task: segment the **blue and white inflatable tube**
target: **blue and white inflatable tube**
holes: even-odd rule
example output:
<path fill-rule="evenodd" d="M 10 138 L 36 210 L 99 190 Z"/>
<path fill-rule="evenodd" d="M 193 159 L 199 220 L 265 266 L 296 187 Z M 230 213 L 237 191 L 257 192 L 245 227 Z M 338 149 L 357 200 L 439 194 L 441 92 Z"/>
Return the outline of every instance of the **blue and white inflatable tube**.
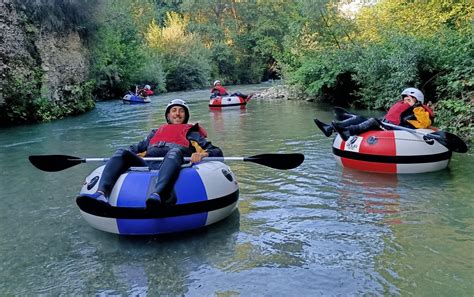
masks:
<path fill-rule="evenodd" d="M 207 226 L 228 217 L 237 207 L 239 192 L 238 182 L 229 167 L 221 162 L 211 161 L 201 163 L 182 169 L 174 187 L 177 198 L 176 205 L 163 206 L 163 208 L 150 210 L 146 208 L 146 199 L 151 192 L 152 186 L 159 174 L 159 170 L 148 170 L 148 168 L 134 168 L 120 176 L 113 189 L 109 199 L 110 206 L 106 206 L 94 200 L 80 195 L 97 192 L 97 188 L 104 166 L 97 168 L 86 178 L 79 195 L 76 201 L 83 217 L 92 227 L 107 232 L 124 235 L 152 235 L 185 231 Z"/>
<path fill-rule="evenodd" d="M 136 95 L 132 93 L 128 93 L 130 94 L 126 94 L 123 98 L 122 97 L 123 103 L 134 104 L 138 104 L 149 103 L 151 102 L 150 98 L 144 98 Z"/>

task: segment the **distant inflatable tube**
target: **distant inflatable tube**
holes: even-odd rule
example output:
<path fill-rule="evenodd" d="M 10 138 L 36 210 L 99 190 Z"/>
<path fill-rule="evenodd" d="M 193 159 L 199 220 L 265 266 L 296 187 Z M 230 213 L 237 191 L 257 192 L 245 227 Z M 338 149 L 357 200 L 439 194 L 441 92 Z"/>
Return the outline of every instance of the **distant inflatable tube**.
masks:
<path fill-rule="evenodd" d="M 333 142 L 332 149 L 335 159 L 341 166 L 364 171 L 383 173 L 405 174 L 406 173 L 420 173 L 436 171 L 444 169 L 448 166 L 452 152 L 436 141 L 425 141 L 419 135 L 405 131 L 397 130 L 390 130 L 386 131 L 369 131 L 356 136 L 352 136 L 345 142 L 338 134 Z M 428 129 L 419 129 L 425 133 L 430 133 L 435 131 Z"/>
<path fill-rule="evenodd" d="M 145 168 L 135 168 L 121 175 L 115 185 L 109 199 L 110 206 L 105 206 L 93 199 L 81 195 L 95 193 L 105 165 L 97 168 L 86 178 L 79 195 L 76 200 L 83 217 L 92 227 L 107 232 L 124 235 L 152 235 L 185 231 L 207 226 L 228 217 L 237 207 L 239 192 L 238 182 L 229 167 L 221 162 L 211 161 L 209 162 L 202 162 L 191 167 L 182 169 L 176 182 L 174 188 L 177 198 L 177 203 L 154 210 L 147 209 L 145 202 L 159 174 L 158 170 L 149 170 Z"/>
<path fill-rule="evenodd" d="M 126 94 L 122 99 L 123 103 L 132 104 L 138 104 L 149 103 L 151 102 L 150 98 L 145 98 L 132 94 Z"/>
<path fill-rule="evenodd" d="M 247 100 L 239 96 L 226 96 L 224 97 L 218 96 L 209 100 L 209 107 L 223 107 L 240 106 L 244 106 L 247 104 Z"/>

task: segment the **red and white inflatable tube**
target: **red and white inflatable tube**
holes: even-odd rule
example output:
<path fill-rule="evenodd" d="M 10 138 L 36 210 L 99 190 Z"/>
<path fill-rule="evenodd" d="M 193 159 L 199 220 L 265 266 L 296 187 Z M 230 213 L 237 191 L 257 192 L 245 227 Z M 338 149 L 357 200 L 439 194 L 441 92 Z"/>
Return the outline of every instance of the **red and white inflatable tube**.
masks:
<path fill-rule="evenodd" d="M 345 142 L 338 134 L 334 140 L 332 150 L 336 160 L 341 166 L 364 171 L 383 173 L 401 174 L 410 173 L 421 173 L 441 170 L 447 167 L 453 153 L 435 140 L 430 141 L 426 141 L 419 134 L 398 130 L 389 130 L 387 131 L 369 131 L 357 136 L 352 136 Z M 425 129 L 418 129 L 425 133 L 435 132 L 433 130 Z"/>
<path fill-rule="evenodd" d="M 244 98 L 237 96 L 224 96 L 226 97 L 217 96 L 217 97 L 210 99 L 209 106 L 210 107 L 219 107 L 242 106 L 247 104 L 247 102 Z"/>

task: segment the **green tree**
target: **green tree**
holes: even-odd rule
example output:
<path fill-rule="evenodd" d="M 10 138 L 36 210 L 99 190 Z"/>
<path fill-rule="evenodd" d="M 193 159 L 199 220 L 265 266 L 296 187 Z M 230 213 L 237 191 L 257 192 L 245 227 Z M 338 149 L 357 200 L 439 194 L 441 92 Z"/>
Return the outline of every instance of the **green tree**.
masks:
<path fill-rule="evenodd" d="M 472 16 L 474 12 L 474 5 L 472 1 L 466 0 L 439 0 L 417 1 L 395 0 L 382 0 L 375 5 L 363 8 L 356 16 L 356 29 L 353 33 L 353 38 L 366 42 L 381 40 L 393 33 L 403 34 L 409 36 L 423 37 L 436 36 L 440 30 L 448 29 L 464 32 L 470 31 L 472 26 Z"/>
<path fill-rule="evenodd" d="M 91 41 L 92 76 L 96 84 L 96 92 L 99 98 L 115 98 L 121 95 L 132 86 L 143 83 L 149 83 L 163 90 L 166 88 L 164 74 L 161 62 L 150 50 L 144 41 L 144 28 L 148 21 L 152 20 L 154 16 L 153 6 L 144 2 L 138 3 L 132 0 L 125 1 L 108 1 L 103 4 L 97 16 L 101 21 Z"/>
<path fill-rule="evenodd" d="M 185 0 L 181 6 L 183 13 L 190 17 L 189 30 L 199 35 L 206 46 L 210 49 L 212 54 L 213 76 L 227 82 L 236 83 L 246 83 L 257 82 L 277 73 L 276 57 L 283 49 L 283 40 L 292 16 L 296 13 L 292 2 L 280 0 L 276 1 L 263 0 L 257 1 L 245 1 L 223 0 L 209 1 Z"/>
<path fill-rule="evenodd" d="M 409 86 L 418 87 L 425 93 L 425 97 L 436 105 L 437 125 L 458 132 L 467 137 L 472 133 L 472 110 L 474 64 L 472 15 L 474 11 L 474 4 L 469 1 L 416 1 L 386 0 L 364 8 L 352 19 L 341 17 L 334 2 L 325 3 L 300 0 L 299 5 L 304 11 L 290 28 L 291 34 L 285 38 L 285 49 L 279 60 L 283 66 L 285 78 L 290 83 L 298 86 L 308 94 L 324 101 L 358 105 L 369 108 L 388 108 L 398 96 L 402 88 Z"/>
<path fill-rule="evenodd" d="M 166 74 L 167 89 L 171 91 L 186 89 L 192 89 L 207 86 L 211 69 L 209 61 L 210 52 L 203 44 L 196 34 L 187 32 L 188 19 L 175 12 L 169 12 L 166 17 L 165 25 L 161 27 L 154 21 L 150 23 L 146 35 L 147 44 L 163 62 L 163 67 Z"/>

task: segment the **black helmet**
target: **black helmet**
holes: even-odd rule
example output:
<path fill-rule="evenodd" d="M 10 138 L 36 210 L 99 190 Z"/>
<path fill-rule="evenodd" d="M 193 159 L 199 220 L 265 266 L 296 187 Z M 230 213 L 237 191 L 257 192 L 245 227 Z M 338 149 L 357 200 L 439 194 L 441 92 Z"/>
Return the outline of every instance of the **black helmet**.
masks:
<path fill-rule="evenodd" d="M 172 107 L 175 106 L 180 106 L 184 108 L 185 112 L 185 118 L 184 123 L 187 123 L 190 117 L 189 107 L 185 101 L 181 99 L 173 99 L 166 107 L 165 114 L 165 118 L 168 123 L 169 123 L 169 121 L 167 117 L 167 115 Z"/>

